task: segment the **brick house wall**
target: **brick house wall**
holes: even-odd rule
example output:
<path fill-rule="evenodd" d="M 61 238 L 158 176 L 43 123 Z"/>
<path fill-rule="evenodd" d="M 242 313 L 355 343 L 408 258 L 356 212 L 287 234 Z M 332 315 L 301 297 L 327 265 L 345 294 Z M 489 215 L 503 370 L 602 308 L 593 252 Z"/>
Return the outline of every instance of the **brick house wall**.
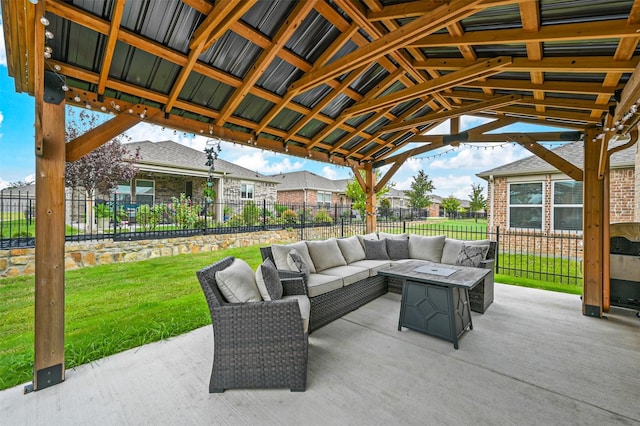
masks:
<path fill-rule="evenodd" d="M 285 205 L 289 204 L 293 205 L 300 206 L 305 202 L 305 190 L 286 190 L 288 191 L 277 190 L 277 202 Z M 336 203 L 339 207 L 341 205 L 348 206 L 351 204 L 349 198 L 344 195 L 337 192 L 331 192 L 331 205 L 335 207 Z M 317 206 L 318 195 L 318 191 L 314 190 L 306 190 L 306 201 L 309 206 Z"/>
<path fill-rule="evenodd" d="M 634 221 L 640 222 L 640 144 L 636 142 L 635 170 L 635 195 L 636 193 L 635 208 Z"/>

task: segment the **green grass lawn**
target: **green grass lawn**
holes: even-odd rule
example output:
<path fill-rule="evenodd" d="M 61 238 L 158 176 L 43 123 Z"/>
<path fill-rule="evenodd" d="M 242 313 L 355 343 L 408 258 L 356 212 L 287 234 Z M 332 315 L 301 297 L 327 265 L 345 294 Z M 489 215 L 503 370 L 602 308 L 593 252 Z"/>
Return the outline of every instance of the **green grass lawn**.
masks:
<path fill-rule="evenodd" d="M 137 262 L 104 265 L 67 271 L 65 282 L 65 365 L 70 368 L 116 353 L 148 343 L 179 335 L 210 323 L 210 315 L 195 273 L 199 269 L 226 256 L 234 256 L 245 259 L 255 270 L 261 262 L 259 245 L 208 253 L 190 254 L 158 258 Z M 0 384 L 0 390 L 33 380 L 34 276 L 0 278 Z M 583 286 L 575 284 L 570 285 L 527 278 L 504 275 L 496 275 L 496 282 L 580 294 Z"/>

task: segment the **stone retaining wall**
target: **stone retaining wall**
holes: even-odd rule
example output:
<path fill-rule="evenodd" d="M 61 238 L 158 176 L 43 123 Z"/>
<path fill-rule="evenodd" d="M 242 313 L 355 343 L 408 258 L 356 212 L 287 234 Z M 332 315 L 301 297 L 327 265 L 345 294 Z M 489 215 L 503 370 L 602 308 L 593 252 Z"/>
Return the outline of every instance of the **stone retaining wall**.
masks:
<path fill-rule="evenodd" d="M 228 248 L 243 247 L 254 245 L 267 245 L 292 241 L 296 241 L 300 235 L 297 231 L 279 230 L 236 234 L 216 235 L 205 235 L 190 237 L 152 240 L 126 241 L 112 242 L 108 241 L 77 243 L 67 243 L 65 247 L 65 269 L 69 270 L 89 266 L 125 262 L 129 262 L 188 253 L 210 252 Z M 35 248 L 23 249 L 0 250 L 0 277 L 35 274 Z"/>

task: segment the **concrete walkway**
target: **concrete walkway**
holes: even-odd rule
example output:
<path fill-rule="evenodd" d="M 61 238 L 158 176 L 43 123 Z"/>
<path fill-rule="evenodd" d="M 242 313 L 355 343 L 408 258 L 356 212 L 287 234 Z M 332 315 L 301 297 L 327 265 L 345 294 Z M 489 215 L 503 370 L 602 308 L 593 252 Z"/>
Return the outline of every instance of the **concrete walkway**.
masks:
<path fill-rule="evenodd" d="M 582 316 L 580 297 L 497 284 L 495 302 L 484 315 L 473 314 L 474 329 L 464 334 L 456 351 L 450 343 L 409 330 L 397 331 L 400 295 L 388 294 L 311 334 L 307 392 L 294 394 L 286 390 L 231 390 L 221 394 L 207 394 L 213 343 L 210 326 L 171 339 L 141 347 L 68 371 L 64 384 L 23 396 L 22 386 L 0 392 L 0 425 L 216 425 L 220 424 L 351 425 L 608 425 L 613 424 L 640 425 L 640 321 L 631 310 L 613 310 L 605 320 Z"/>

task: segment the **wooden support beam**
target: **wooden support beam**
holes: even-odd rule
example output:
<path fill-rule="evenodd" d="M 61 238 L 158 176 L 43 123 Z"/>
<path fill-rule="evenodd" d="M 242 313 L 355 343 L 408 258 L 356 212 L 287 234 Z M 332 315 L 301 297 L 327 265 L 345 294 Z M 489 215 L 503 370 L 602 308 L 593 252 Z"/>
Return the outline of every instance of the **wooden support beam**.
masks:
<path fill-rule="evenodd" d="M 365 193 L 367 193 L 368 189 L 367 188 L 367 184 L 361 174 L 360 169 L 354 166 L 350 166 L 355 178 L 358 182 Z"/>
<path fill-rule="evenodd" d="M 93 129 L 88 131 L 75 139 L 66 144 L 66 162 L 72 162 L 91 152 L 140 122 L 143 120 L 138 114 L 120 113 L 108 121 Z"/>
<path fill-rule="evenodd" d="M 598 135 L 598 129 L 590 128 L 585 132 L 584 153 L 583 219 L 584 264 L 583 269 L 583 314 L 587 316 L 601 317 L 603 313 L 603 250 L 604 226 L 610 226 L 604 223 L 604 181 L 598 178 L 598 170 L 600 155 L 600 144 L 592 141 Z"/>
<path fill-rule="evenodd" d="M 396 161 L 394 162 L 392 166 L 376 185 L 374 189 L 376 193 L 380 191 L 389 181 L 391 178 L 399 169 L 404 163 L 409 156 L 405 153 L 400 155 Z"/>
<path fill-rule="evenodd" d="M 376 176 L 375 171 L 371 163 L 365 164 L 366 191 L 365 211 L 366 219 L 366 233 L 377 232 L 376 206 L 377 202 L 375 189 L 376 185 Z"/>
<path fill-rule="evenodd" d="M 579 168 L 552 151 L 538 144 L 537 140 L 525 134 L 505 134 L 508 140 L 516 142 L 532 153 L 545 161 L 576 181 L 583 181 L 583 172 Z"/>
<path fill-rule="evenodd" d="M 65 264 L 64 260 L 65 244 L 65 103 L 51 104 L 42 102 L 42 97 L 36 98 L 41 100 L 36 102 L 36 137 L 42 140 L 42 153 L 36 156 L 36 201 L 35 282 L 34 379 L 33 390 L 39 390 L 59 383 L 65 379 L 64 345 L 64 305 Z"/>
<path fill-rule="evenodd" d="M 111 19 L 111 23 L 107 40 L 107 44 L 105 48 L 104 53 L 97 92 L 100 96 L 104 94 L 111 65 L 120 27 L 120 24 L 124 10 L 125 0 L 116 0 L 112 13 Z"/>

